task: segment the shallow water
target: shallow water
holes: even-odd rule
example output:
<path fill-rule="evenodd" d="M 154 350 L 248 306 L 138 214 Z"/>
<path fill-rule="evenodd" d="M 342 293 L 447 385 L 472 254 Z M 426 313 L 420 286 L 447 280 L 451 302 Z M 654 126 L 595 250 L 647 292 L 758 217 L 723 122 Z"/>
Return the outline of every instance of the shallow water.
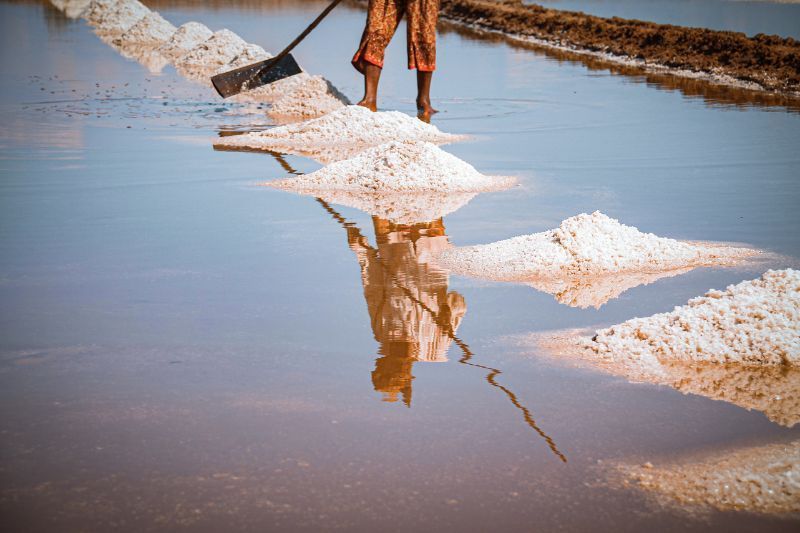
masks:
<path fill-rule="evenodd" d="M 617 17 L 650 21 L 666 24 L 742 32 L 750 36 L 761 33 L 786 37 L 800 38 L 800 3 L 796 1 L 744 0 L 540 0 L 533 3 L 560 10 L 577 11 L 604 17 Z"/>
<path fill-rule="evenodd" d="M 639 384 L 548 359 L 518 340 L 547 329 L 600 326 L 669 309 L 706 290 L 758 276 L 767 266 L 788 267 L 800 257 L 798 155 L 799 116 L 791 106 L 764 101 L 757 95 L 673 83 L 543 54 L 444 26 L 434 92 L 441 130 L 474 135 L 474 141 L 446 148 L 486 174 L 518 175 L 522 188 L 478 196 L 439 223 L 398 228 L 352 209 L 254 185 L 258 182 L 320 167 L 302 157 L 213 151 L 211 140 L 221 132 L 263 127 L 266 120 L 177 77 L 171 68 L 156 77 L 98 40 L 84 25 L 35 2 L 0 5 L 3 78 L 0 135 L 0 409 L 2 446 L 0 507 L 6 524 L 16 530 L 317 530 L 321 528 L 508 530 L 794 530 L 793 520 L 715 511 L 699 515 L 653 503 L 642 492 L 608 485 L 608 466 L 619 461 L 651 461 L 698 452 L 797 439 L 800 430 L 772 422 L 759 412 L 662 387 Z M 784 256 L 772 263 L 739 269 L 702 269 L 629 290 L 598 309 L 571 308 L 525 285 L 495 284 L 450 276 L 426 262 L 425 253 L 448 239 L 458 245 L 482 243 L 556 227 L 563 218 L 596 209 L 646 231 L 677 238 L 744 242 Z M 160 7 L 173 24 L 197 20 L 215 29 L 225 26 L 273 52 L 289 41 L 321 5 L 276 3 L 257 8 Z M 361 31 L 363 12 L 343 5 L 301 46 L 296 58 L 311 72 L 322 74 L 352 98 L 358 98 L 359 80 L 348 63 Z M 405 70 L 403 35 L 393 43 L 382 80 L 382 107 L 413 112 L 414 77 Z"/>

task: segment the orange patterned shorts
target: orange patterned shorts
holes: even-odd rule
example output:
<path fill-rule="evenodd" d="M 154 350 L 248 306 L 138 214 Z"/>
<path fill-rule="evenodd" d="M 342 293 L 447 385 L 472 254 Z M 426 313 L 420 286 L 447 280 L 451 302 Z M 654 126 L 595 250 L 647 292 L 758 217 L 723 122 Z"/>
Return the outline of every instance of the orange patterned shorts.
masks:
<path fill-rule="evenodd" d="M 355 68 L 363 73 L 365 61 L 383 68 L 384 53 L 404 14 L 406 15 L 407 33 L 408 68 L 423 71 L 435 71 L 436 41 L 436 26 L 439 12 L 440 0 L 369 0 L 367 19 L 366 25 L 359 48 L 352 61 Z"/>

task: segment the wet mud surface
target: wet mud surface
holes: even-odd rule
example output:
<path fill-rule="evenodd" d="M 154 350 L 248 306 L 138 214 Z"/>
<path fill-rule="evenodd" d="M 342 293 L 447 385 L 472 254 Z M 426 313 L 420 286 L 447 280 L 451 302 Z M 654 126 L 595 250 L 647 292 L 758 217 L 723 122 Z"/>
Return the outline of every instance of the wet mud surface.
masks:
<path fill-rule="evenodd" d="M 793 39 L 766 35 L 748 37 L 742 33 L 683 27 L 616 18 L 604 18 L 578 13 L 555 10 L 533 5 L 526 5 L 517 0 L 498 2 L 483 0 L 443 0 L 441 13 L 444 18 L 489 30 L 541 40 L 563 47 L 594 52 L 631 59 L 648 65 L 701 73 L 720 80 L 724 77 L 756 85 L 768 90 L 792 94 L 800 91 L 800 43 Z"/>

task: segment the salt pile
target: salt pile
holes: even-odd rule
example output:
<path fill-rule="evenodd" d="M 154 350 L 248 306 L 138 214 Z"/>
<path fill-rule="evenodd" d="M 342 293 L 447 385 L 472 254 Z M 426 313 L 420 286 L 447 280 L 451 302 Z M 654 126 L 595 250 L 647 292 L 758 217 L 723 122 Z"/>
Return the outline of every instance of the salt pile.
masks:
<path fill-rule="evenodd" d="M 228 64 L 247 47 L 247 43 L 237 35 L 229 30 L 225 29 L 216 32 L 208 39 L 195 47 L 190 51 L 176 60 L 175 65 L 179 73 L 185 77 L 196 80 L 203 81 L 220 68 Z"/>
<path fill-rule="evenodd" d="M 777 515 L 800 512 L 800 440 L 794 442 L 742 449 L 729 453 L 657 467 L 649 463 L 634 466 L 622 465 L 617 468 L 627 486 L 633 485 L 654 495 L 661 505 L 700 506 L 725 511 L 735 510 Z"/>
<path fill-rule="evenodd" d="M 381 112 L 374 113 L 360 106 L 347 106 L 321 117 L 301 123 L 277 127 L 270 130 L 223 138 L 217 141 L 218 146 L 242 149 L 271 150 L 309 156 L 324 163 L 344 159 L 360 152 L 369 147 L 373 147 L 392 141 L 425 141 L 438 144 L 453 142 L 463 139 L 463 137 L 444 133 L 434 126 L 397 111 Z"/>
<path fill-rule="evenodd" d="M 176 31 L 176 27 L 163 18 L 158 12 L 151 12 L 147 14 L 122 35 L 113 41 L 115 45 L 123 47 L 136 45 L 141 46 L 158 47 L 168 41 Z"/>
<path fill-rule="evenodd" d="M 94 25 L 99 24 L 104 17 L 119 3 L 119 0 L 92 0 L 86 9 L 82 12 L 81 16 L 86 19 L 89 24 Z"/>
<path fill-rule="evenodd" d="M 141 19 L 147 15 L 150 11 L 147 7 L 137 0 L 120 0 L 108 11 L 100 19 L 96 24 L 96 31 L 101 34 L 108 35 L 120 35 L 132 27 Z"/>
<path fill-rule="evenodd" d="M 394 141 L 365 150 L 351 159 L 336 162 L 314 172 L 296 177 L 270 182 L 265 185 L 288 190 L 305 191 L 341 190 L 350 191 L 372 191 L 394 193 L 440 192 L 470 193 L 506 189 L 515 183 L 514 178 L 486 176 L 478 172 L 469 164 L 443 151 L 432 143 L 421 141 Z"/>
<path fill-rule="evenodd" d="M 800 270 L 768 270 L 761 278 L 729 286 L 725 291 L 711 290 L 705 296 L 692 299 L 686 305 L 677 307 L 671 312 L 658 314 L 645 318 L 636 318 L 597 332 L 593 339 L 584 341 L 583 346 L 601 356 L 615 360 L 623 358 L 641 366 L 658 365 L 660 360 L 705 361 L 717 363 L 780 364 L 800 365 Z"/>
<path fill-rule="evenodd" d="M 523 281 L 538 277 L 602 275 L 624 272 L 650 273 L 699 266 L 731 264 L 737 259 L 756 254 L 754 250 L 685 242 L 659 237 L 622 224 L 599 212 L 581 214 L 564 220 L 558 228 L 549 231 L 517 237 L 484 245 L 456 248 L 446 251 L 440 259 L 442 265 L 460 274 L 499 281 Z"/>
<path fill-rule="evenodd" d="M 209 28 L 202 24 L 197 22 L 187 22 L 178 28 L 168 41 L 158 49 L 158 52 L 165 57 L 174 60 L 184 55 L 197 46 L 206 41 L 214 34 Z"/>
<path fill-rule="evenodd" d="M 91 0 L 51 0 L 52 5 L 63 12 L 68 18 L 77 18 L 88 8 L 91 3 Z"/>

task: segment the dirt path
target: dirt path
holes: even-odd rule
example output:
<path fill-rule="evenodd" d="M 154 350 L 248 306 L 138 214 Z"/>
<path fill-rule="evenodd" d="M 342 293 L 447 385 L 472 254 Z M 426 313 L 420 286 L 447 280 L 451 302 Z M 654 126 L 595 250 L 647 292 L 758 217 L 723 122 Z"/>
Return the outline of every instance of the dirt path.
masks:
<path fill-rule="evenodd" d="M 800 95 L 800 42 L 793 39 L 760 34 L 751 38 L 742 33 L 683 27 L 616 18 L 604 18 L 578 13 L 543 8 L 535 5 L 524 5 L 518 0 L 497 1 L 487 0 L 442 0 L 442 18 L 482 29 L 535 40 L 544 45 L 605 56 L 609 59 L 659 69 L 667 69 L 714 79 L 715 81 L 788 94 Z"/>

